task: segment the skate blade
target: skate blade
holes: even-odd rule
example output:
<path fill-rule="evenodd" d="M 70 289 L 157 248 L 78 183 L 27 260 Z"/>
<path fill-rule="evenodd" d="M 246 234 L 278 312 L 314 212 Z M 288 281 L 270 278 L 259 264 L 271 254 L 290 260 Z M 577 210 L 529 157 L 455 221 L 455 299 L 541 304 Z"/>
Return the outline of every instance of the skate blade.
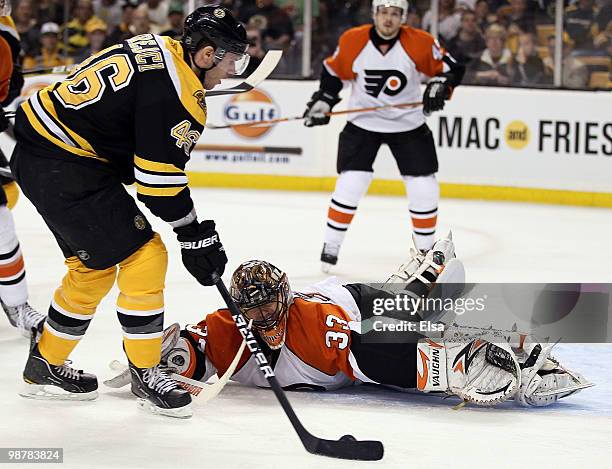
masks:
<path fill-rule="evenodd" d="M 190 404 L 179 408 L 169 409 L 156 406 L 150 402 L 146 399 L 142 398 L 138 398 L 137 401 L 138 407 L 141 409 L 149 412 L 156 415 L 160 415 L 168 417 L 183 419 L 187 419 L 193 417 L 193 412 Z"/>
<path fill-rule="evenodd" d="M 84 393 L 72 392 L 67 391 L 59 387 L 52 385 L 42 385 L 25 383 L 22 389 L 19 393 L 20 396 L 30 399 L 43 400 L 70 401 L 88 401 L 95 400 L 98 396 L 98 391 L 93 391 Z"/>

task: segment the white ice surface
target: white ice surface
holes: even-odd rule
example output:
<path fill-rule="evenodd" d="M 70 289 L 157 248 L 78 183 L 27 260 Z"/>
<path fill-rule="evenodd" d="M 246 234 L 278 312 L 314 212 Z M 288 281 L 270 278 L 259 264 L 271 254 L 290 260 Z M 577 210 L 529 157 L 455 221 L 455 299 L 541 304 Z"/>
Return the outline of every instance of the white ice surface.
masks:
<path fill-rule="evenodd" d="M 360 439 L 381 439 L 385 445 L 385 457 L 380 463 L 359 463 L 314 457 L 304 451 L 271 392 L 230 384 L 217 399 L 204 406 L 196 406 L 194 418 L 183 422 L 140 412 L 128 390 L 111 390 L 101 385 L 99 400 L 85 403 L 58 403 L 24 400 L 17 395 L 28 345 L 0 318 L 0 355 L 2 359 L 2 384 L 0 388 L 0 447 L 64 447 L 65 468 L 89 468 L 260 467 L 264 468 L 433 467 L 473 467 L 551 468 L 612 467 L 612 346 L 559 346 L 556 355 L 570 367 L 580 371 L 598 385 L 547 409 L 522 409 L 509 404 L 497 409 L 467 407 L 457 411 L 450 409 L 457 401 L 368 388 L 349 389 L 327 394 L 291 393 L 289 397 L 305 426 L 318 436 L 336 439 L 349 432 Z M 451 200 L 441 201 L 439 234 L 452 227 L 459 255 L 465 263 L 469 281 L 612 282 L 609 239 L 612 232 L 612 211 L 603 209 Z M 295 289 L 321 278 L 319 259 L 328 194 L 213 190 L 193 190 L 200 218 L 215 218 L 230 259 L 228 272 L 248 258 L 266 258 L 287 271 Z M 381 281 L 404 260 L 409 246 L 410 224 L 405 198 L 367 197 L 361 204 L 345 243 L 335 274 L 347 281 Z M 64 271 L 61 254 L 41 219 L 23 196 L 14 212 L 27 267 L 31 304 L 44 311 Z M 183 269 L 171 229 L 154 220 L 170 251 L 166 295 L 166 322 L 196 322 L 222 303 L 215 290 L 197 285 Z M 115 289 L 101 304 L 86 337 L 72 355 L 74 365 L 96 373 L 101 381 L 111 375 L 107 363 L 122 356 L 120 328 L 114 313 Z"/>

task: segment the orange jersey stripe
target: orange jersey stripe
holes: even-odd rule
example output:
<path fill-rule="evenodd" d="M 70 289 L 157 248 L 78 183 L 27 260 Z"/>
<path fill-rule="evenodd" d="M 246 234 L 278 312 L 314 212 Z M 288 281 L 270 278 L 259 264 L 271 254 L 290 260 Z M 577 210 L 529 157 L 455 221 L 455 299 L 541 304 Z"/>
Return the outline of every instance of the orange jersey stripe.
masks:
<path fill-rule="evenodd" d="M 342 80 L 353 80 L 356 76 L 352 69 L 353 62 L 367 44 L 369 40 L 370 29 L 374 26 L 371 25 L 365 25 L 352 28 L 342 34 L 335 52 L 333 56 L 329 57 L 325 60 L 328 70 Z"/>
<path fill-rule="evenodd" d="M 328 211 L 328 218 L 338 223 L 341 223 L 346 224 L 351 223 L 352 220 L 354 216 L 354 214 L 349 214 L 338 211 L 330 207 Z"/>
<path fill-rule="evenodd" d="M 8 264 L 0 265 L 0 278 L 5 278 L 13 276 L 21 272 L 24 268 L 24 261 L 21 255 L 19 258 L 12 262 Z"/>
<path fill-rule="evenodd" d="M 443 63 L 442 59 L 445 53 L 444 49 L 440 47 L 436 40 L 428 32 L 403 25 L 400 34 L 400 43 L 406 52 L 416 65 L 417 70 L 428 76 L 432 77 L 443 72 Z"/>
<path fill-rule="evenodd" d="M 8 42 L 2 37 L 0 37 L 0 101 L 3 101 L 7 98 L 9 89 L 9 84 L 13 69 L 12 53 Z"/>
<path fill-rule="evenodd" d="M 420 219 L 418 218 L 412 218 L 412 223 L 414 228 L 435 228 L 436 226 L 437 220 L 437 216 L 433 216 L 435 217 L 425 218 Z"/>

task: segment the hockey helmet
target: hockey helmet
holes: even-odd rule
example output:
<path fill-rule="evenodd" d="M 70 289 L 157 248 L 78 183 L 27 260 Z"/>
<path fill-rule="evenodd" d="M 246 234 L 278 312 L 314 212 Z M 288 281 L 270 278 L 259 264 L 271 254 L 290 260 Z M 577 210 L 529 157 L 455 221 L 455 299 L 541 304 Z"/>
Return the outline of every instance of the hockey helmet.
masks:
<path fill-rule="evenodd" d="M 182 43 L 186 50 L 193 55 L 202 47 L 202 43 L 215 46 L 214 66 L 221 64 L 229 64 L 228 74 L 241 75 L 248 65 L 249 57 L 247 50 L 249 45 L 244 26 L 233 17 L 229 9 L 219 6 L 208 6 L 198 8 L 188 15 L 184 23 L 184 31 L 182 39 Z"/>
<path fill-rule="evenodd" d="M 379 7 L 396 7 L 402 9 L 402 17 L 401 19 L 402 23 L 406 23 L 409 5 L 407 0 L 372 0 L 372 14 L 375 15 Z"/>
<path fill-rule="evenodd" d="M 293 298 L 286 274 L 275 266 L 268 262 L 260 260 L 251 260 L 240 265 L 232 275 L 230 290 L 230 294 L 239 307 L 247 321 L 252 321 L 252 326 L 269 347 L 273 350 L 279 349 L 284 344 L 285 338 L 288 310 Z"/>

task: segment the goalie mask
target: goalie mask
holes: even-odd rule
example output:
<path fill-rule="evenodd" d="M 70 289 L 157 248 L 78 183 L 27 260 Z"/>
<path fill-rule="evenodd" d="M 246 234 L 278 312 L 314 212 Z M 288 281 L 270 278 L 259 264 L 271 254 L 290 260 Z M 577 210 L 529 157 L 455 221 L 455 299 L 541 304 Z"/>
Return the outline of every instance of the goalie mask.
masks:
<path fill-rule="evenodd" d="M 407 0 L 373 0 L 372 5 L 372 15 L 376 14 L 379 7 L 396 7 L 402 10 L 401 22 L 404 23 L 406 22 L 409 5 Z"/>
<path fill-rule="evenodd" d="M 215 51 L 213 67 L 217 66 L 223 68 L 228 74 L 239 75 L 245 71 L 249 62 L 249 55 L 247 54 L 248 42 L 244 26 L 234 18 L 228 8 L 217 6 L 209 6 L 196 9 L 185 19 L 183 36 L 181 41 L 184 47 L 192 56 L 204 45 L 214 45 Z"/>
<path fill-rule="evenodd" d="M 251 260 L 240 265 L 233 274 L 230 287 L 230 294 L 239 307 L 247 321 L 252 321 L 252 326 L 268 346 L 273 350 L 281 348 L 285 341 L 286 327 L 289 307 L 292 302 L 292 294 L 286 274 L 269 262 L 258 260 Z"/>
<path fill-rule="evenodd" d="M 0 16 L 9 16 L 11 13 L 11 0 L 0 0 Z"/>

